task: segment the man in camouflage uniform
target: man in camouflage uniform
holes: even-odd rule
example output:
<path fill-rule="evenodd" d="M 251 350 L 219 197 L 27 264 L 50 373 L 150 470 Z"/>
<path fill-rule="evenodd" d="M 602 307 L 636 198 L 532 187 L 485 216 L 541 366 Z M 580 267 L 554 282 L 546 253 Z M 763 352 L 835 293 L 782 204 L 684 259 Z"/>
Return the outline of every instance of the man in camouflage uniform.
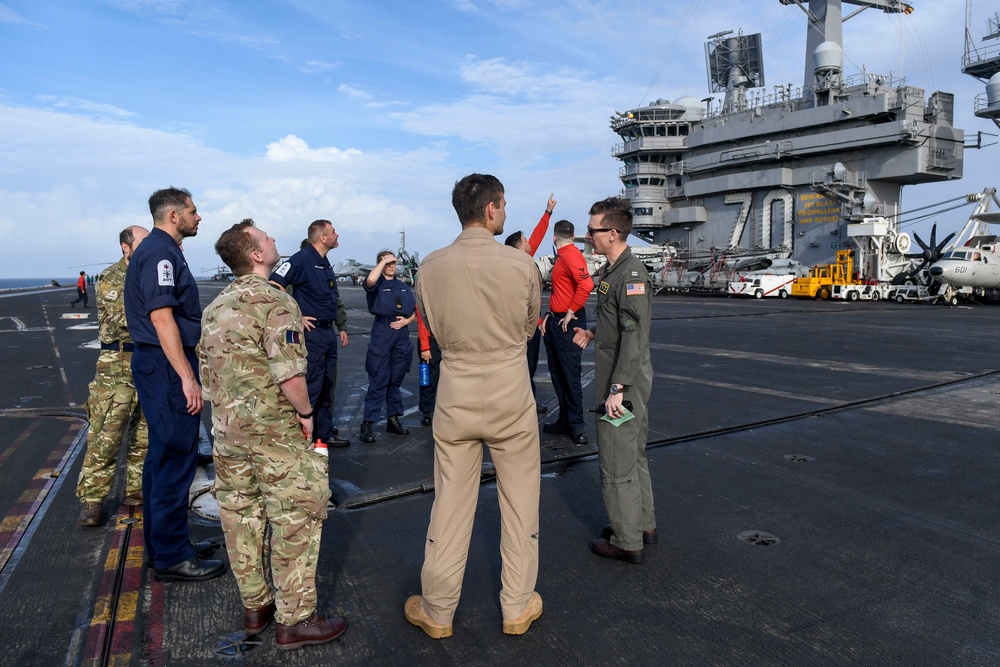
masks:
<path fill-rule="evenodd" d="M 132 253 L 150 231 L 140 226 L 131 226 L 120 232 L 120 245 L 124 257 L 100 274 L 96 287 L 100 349 L 94 381 L 89 385 L 89 398 L 86 406 L 89 422 L 87 449 L 78 482 L 77 495 L 82 504 L 78 519 L 82 526 L 94 527 L 101 524 L 102 504 L 112 485 L 120 446 L 125 435 L 129 434 L 126 457 L 127 471 L 123 505 L 142 505 L 142 469 L 148 443 L 148 427 L 139 405 L 130 366 L 133 348 L 133 342 L 126 325 L 123 294 L 126 272 Z"/>
<path fill-rule="evenodd" d="M 247 219 L 223 233 L 215 249 L 237 278 L 203 311 L 202 336 L 197 348 L 204 399 L 211 402 L 216 475 L 215 488 L 231 566 L 242 596 L 246 631 L 257 634 L 277 618 L 276 644 L 286 650 L 331 641 L 344 632 L 347 622 L 341 617 L 321 618 L 316 613 L 315 572 L 319 554 L 321 530 L 329 499 L 328 460 L 312 449 L 313 417 L 305 376 L 307 365 L 301 311 L 293 298 L 268 282 L 268 276 L 280 259 L 274 240 Z"/>

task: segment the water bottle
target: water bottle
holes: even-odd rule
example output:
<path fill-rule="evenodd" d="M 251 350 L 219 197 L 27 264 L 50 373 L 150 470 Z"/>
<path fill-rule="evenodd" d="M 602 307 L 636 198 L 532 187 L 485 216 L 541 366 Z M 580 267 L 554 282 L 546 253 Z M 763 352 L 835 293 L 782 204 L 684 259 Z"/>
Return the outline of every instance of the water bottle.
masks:
<path fill-rule="evenodd" d="M 314 445 L 314 451 L 315 453 L 328 458 L 328 445 L 321 440 L 317 439 Z"/>
<path fill-rule="evenodd" d="M 426 387 L 430 386 L 430 375 L 429 364 L 425 362 L 419 363 L 419 381 L 421 387 Z"/>

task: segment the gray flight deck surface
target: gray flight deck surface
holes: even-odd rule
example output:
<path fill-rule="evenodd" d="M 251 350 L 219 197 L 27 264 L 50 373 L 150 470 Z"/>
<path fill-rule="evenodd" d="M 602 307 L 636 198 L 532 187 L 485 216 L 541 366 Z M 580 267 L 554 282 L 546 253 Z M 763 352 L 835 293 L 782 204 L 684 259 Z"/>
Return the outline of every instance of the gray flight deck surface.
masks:
<path fill-rule="evenodd" d="M 370 320 L 360 288 L 344 287 L 351 340 L 341 359 L 335 409 L 341 433 L 352 437 L 352 447 L 329 451 L 336 505 L 325 525 L 318 574 L 321 613 L 347 615 L 350 628 L 336 643 L 286 652 L 275 649 L 273 626 L 260 636 L 261 645 L 234 660 L 212 652 L 228 635 L 240 640 L 241 608 L 232 574 L 205 583 L 157 584 L 141 565 L 141 543 L 130 530 L 142 525 L 111 497 L 104 503 L 105 518 L 119 517 L 94 530 L 78 527 L 74 492 L 86 431 L 83 407 L 98 352 L 81 346 L 96 339 L 96 330 L 64 318 L 73 290 L 51 289 L 0 295 L 0 511 L 0 665 L 440 665 L 541 664 L 804 665 L 992 665 L 1000 662 L 1000 501 L 998 308 L 655 296 L 651 347 L 656 375 L 650 418 L 650 466 L 657 505 L 659 537 L 641 566 L 601 560 L 587 546 L 606 522 L 593 443 L 576 447 L 567 437 L 543 435 L 539 590 L 545 611 L 523 637 L 503 636 L 499 603 L 499 518 L 494 485 L 487 467 L 453 638 L 432 640 L 404 620 L 405 597 L 417 593 L 432 492 L 432 429 L 419 427 L 419 412 L 408 415 L 410 437 L 388 435 L 377 425 L 378 443 L 364 446 L 357 438 L 366 377 L 363 367 Z M 537 379 L 541 398 L 555 408 L 543 353 Z M 192 522 L 193 540 L 221 536 L 217 523 Z M 418 377 L 415 364 L 404 385 L 415 407 Z M 201 283 L 202 301 L 208 303 L 223 285 Z M 587 351 L 584 372 L 592 371 L 593 351 Z"/>

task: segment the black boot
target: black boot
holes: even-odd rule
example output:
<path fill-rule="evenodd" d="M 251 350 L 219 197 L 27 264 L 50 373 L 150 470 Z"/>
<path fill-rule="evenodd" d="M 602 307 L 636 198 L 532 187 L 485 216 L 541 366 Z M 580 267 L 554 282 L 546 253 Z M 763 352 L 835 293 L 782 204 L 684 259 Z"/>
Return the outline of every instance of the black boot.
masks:
<path fill-rule="evenodd" d="M 363 421 L 361 427 L 360 440 L 365 443 L 374 443 L 376 440 L 372 427 L 372 422 L 368 421 Z"/>
<path fill-rule="evenodd" d="M 393 415 L 388 417 L 387 421 L 386 432 L 388 432 L 400 435 L 409 435 L 409 430 L 401 424 L 397 415 Z"/>

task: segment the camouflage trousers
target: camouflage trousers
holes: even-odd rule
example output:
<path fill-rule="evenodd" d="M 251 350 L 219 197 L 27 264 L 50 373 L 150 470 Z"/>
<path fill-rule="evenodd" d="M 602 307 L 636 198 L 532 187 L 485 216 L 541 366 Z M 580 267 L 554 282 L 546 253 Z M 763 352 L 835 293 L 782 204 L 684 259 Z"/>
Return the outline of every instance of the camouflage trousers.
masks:
<path fill-rule="evenodd" d="M 237 582 L 244 608 L 253 609 L 275 602 L 277 622 L 290 626 L 307 618 L 315 612 L 317 599 L 315 577 L 319 553 L 322 522 L 327 517 L 327 503 L 330 496 L 327 459 L 312 451 L 310 443 L 300 436 L 288 443 L 242 436 L 238 439 L 215 440 L 213 451 L 216 475 L 214 488 L 232 570 Z"/>
<path fill-rule="evenodd" d="M 102 350 L 98 359 L 95 377 L 89 387 L 89 395 L 86 407 L 89 423 L 87 448 L 77 486 L 77 495 L 81 502 L 101 502 L 110 491 L 114 478 L 120 446 L 127 435 L 125 494 L 140 493 L 142 488 L 142 469 L 148 445 L 148 426 L 140 408 L 130 368 L 132 353 L 112 350 Z"/>

